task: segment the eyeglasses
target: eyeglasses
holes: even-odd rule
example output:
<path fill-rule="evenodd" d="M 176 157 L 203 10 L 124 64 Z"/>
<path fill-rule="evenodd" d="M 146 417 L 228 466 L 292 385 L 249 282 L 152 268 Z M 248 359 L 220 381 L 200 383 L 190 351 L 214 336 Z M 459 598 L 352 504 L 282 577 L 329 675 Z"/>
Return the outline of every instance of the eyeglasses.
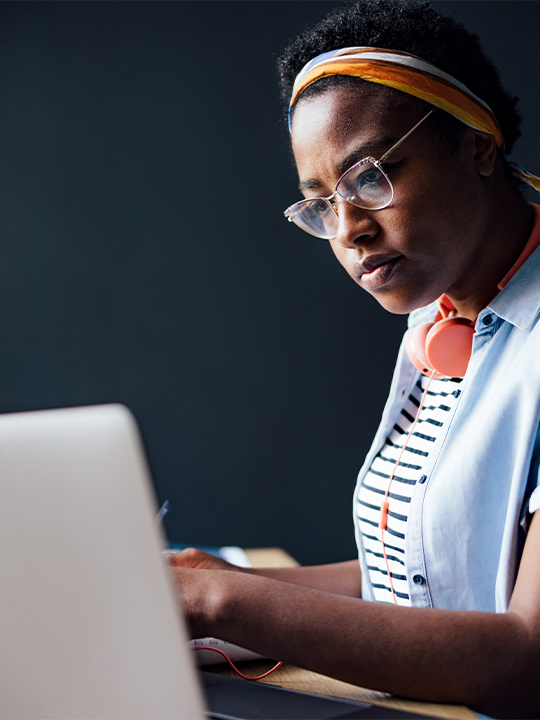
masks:
<path fill-rule="evenodd" d="M 327 197 L 309 198 L 295 203 L 285 210 L 285 217 L 310 234 L 323 239 L 330 239 L 336 236 L 338 231 L 338 215 L 335 205 L 331 202 L 336 195 L 348 202 L 362 209 L 378 210 L 386 207 L 393 201 L 394 193 L 393 185 L 381 165 L 399 145 L 437 109 L 433 107 L 421 120 L 398 141 L 378 160 L 368 156 L 354 164 L 339 178 L 333 194 Z"/>

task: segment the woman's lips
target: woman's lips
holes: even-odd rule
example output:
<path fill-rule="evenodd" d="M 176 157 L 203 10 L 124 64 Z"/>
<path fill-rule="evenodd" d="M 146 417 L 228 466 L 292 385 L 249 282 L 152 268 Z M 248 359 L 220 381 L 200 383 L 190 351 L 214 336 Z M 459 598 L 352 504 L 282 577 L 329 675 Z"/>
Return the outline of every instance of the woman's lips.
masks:
<path fill-rule="evenodd" d="M 385 285 L 390 279 L 394 272 L 397 265 L 403 256 L 399 255 L 388 256 L 384 255 L 373 255 L 365 258 L 362 262 L 358 261 L 354 263 L 353 268 L 354 273 L 361 280 L 361 284 L 368 289 L 373 290 L 378 289 Z"/>

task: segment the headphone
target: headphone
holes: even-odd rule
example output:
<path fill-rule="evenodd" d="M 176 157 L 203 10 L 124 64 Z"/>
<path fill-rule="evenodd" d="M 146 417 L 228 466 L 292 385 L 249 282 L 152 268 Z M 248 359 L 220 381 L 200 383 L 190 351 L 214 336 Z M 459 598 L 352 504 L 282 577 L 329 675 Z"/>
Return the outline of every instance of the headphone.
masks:
<path fill-rule="evenodd" d="M 456 309 L 446 296 L 442 295 L 438 300 L 438 312 L 433 322 L 424 323 L 408 331 L 405 338 L 407 354 L 413 365 L 425 375 L 437 378 L 446 377 L 462 378 L 465 374 L 471 356 L 474 331 L 474 323 L 468 319 L 456 316 Z"/>

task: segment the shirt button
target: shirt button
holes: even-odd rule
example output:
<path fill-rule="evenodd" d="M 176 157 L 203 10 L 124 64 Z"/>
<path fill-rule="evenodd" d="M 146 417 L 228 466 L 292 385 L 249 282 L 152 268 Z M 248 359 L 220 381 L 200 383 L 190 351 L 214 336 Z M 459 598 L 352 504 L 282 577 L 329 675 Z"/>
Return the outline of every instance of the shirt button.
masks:
<path fill-rule="evenodd" d="M 419 483 L 423 484 L 427 480 L 427 476 L 425 475 L 421 475 L 419 479 Z"/>
<path fill-rule="evenodd" d="M 416 585 L 420 585 L 424 584 L 425 580 L 424 577 L 418 574 L 417 574 L 413 576 L 413 581 Z"/>
<path fill-rule="evenodd" d="M 493 319 L 491 314 L 487 314 L 482 320 L 482 323 L 486 326 L 490 325 L 491 324 Z"/>

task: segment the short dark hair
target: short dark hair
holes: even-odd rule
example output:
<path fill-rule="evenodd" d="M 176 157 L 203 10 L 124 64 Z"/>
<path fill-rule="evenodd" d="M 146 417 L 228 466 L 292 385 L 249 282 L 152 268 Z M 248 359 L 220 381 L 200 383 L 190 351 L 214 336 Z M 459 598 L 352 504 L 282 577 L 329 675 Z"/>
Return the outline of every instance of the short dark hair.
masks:
<path fill-rule="evenodd" d="M 455 17 L 442 15 L 424 0 L 361 0 L 353 4 L 339 7 L 331 11 L 320 23 L 304 32 L 288 46 L 278 61 L 282 99 L 288 107 L 295 78 L 304 65 L 320 53 L 344 47 L 357 46 L 370 46 L 405 51 L 426 60 L 463 83 L 471 91 L 490 106 L 498 120 L 505 140 L 505 151 L 509 153 L 520 134 L 521 115 L 516 107 L 520 99 L 509 94 L 502 85 L 498 70 L 483 50 L 478 35 L 469 31 Z M 334 76 L 317 81 L 306 89 L 301 98 L 317 92 L 317 83 L 325 83 L 321 88 L 355 79 Z M 448 131 L 453 134 L 464 126 L 457 120 L 458 124 L 445 122 Z"/>

